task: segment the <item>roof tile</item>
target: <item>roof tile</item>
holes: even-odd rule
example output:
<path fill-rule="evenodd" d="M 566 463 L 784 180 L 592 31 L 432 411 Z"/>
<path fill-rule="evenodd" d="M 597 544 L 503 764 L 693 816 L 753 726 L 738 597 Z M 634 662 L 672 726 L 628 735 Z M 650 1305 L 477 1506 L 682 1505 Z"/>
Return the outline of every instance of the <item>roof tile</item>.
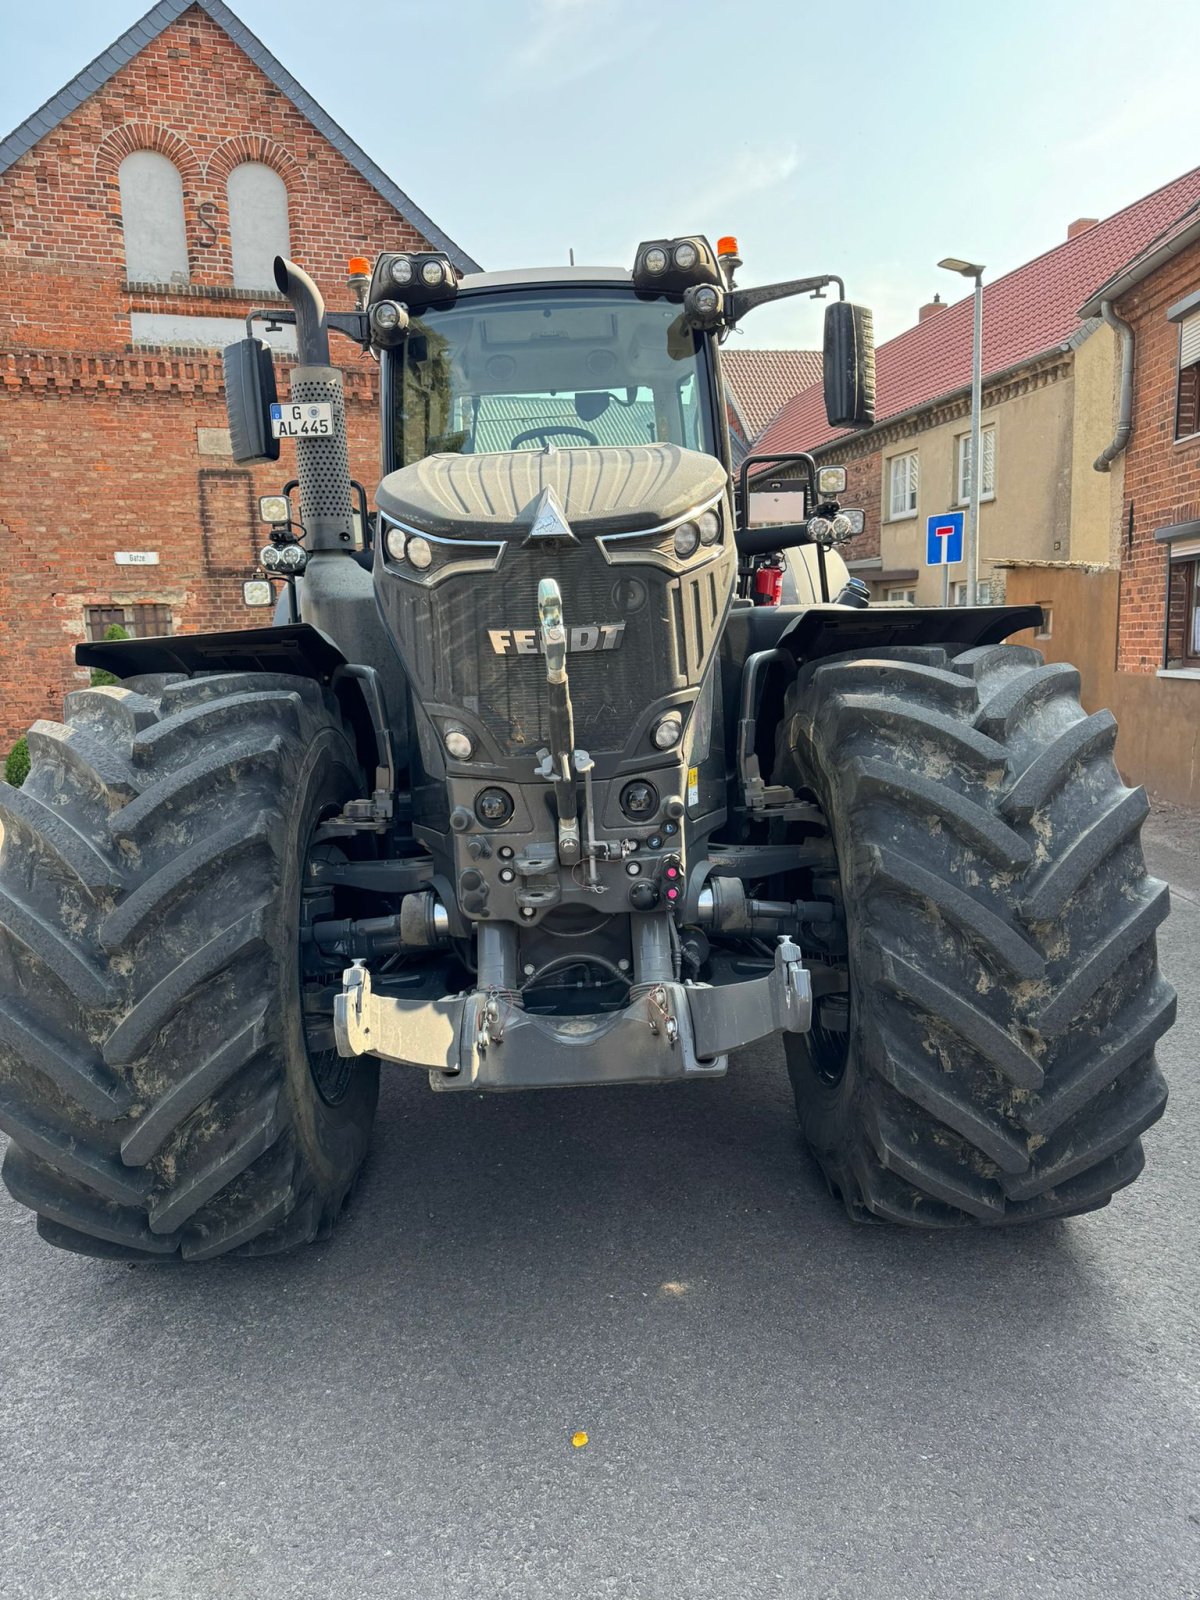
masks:
<path fill-rule="evenodd" d="M 822 352 L 814 350 L 749 349 L 731 348 L 727 345 L 721 350 L 721 362 L 724 381 L 750 440 L 756 438 L 793 396 L 820 380 L 822 369 Z"/>

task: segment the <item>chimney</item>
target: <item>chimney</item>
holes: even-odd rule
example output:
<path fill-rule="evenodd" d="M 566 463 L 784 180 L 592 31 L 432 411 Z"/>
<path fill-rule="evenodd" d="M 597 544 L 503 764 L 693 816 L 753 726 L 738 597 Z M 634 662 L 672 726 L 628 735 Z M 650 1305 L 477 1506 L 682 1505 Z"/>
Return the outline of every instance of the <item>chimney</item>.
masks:
<path fill-rule="evenodd" d="M 935 293 L 933 300 L 920 306 L 918 312 L 919 323 L 923 323 L 928 318 L 945 309 L 945 303 L 941 300 L 940 295 Z"/>
<path fill-rule="evenodd" d="M 1081 217 L 1069 224 L 1067 231 L 1067 240 L 1071 239 L 1095 226 L 1099 219 L 1092 217 Z"/>

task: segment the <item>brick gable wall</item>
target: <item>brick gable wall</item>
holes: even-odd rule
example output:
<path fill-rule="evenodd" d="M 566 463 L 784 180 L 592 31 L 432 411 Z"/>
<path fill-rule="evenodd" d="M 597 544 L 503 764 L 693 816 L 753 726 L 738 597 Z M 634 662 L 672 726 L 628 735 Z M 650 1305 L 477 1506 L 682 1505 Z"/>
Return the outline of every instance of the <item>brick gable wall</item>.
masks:
<path fill-rule="evenodd" d="M 1133 427 L 1124 462 L 1124 515 L 1120 537 L 1121 588 L 1118 627 L 1118 666 L 1121 671 L 1150 675 L 1162 665 L 1168 547 L 1155 539 L 1155 529 L 1200 519 L 1200 438 L 1174 441 L 1179 329 L 1165 317 L 1169 306 L 1200 288 L 1200 245 L 1197 241 L 1141 283 L 1117 304 L 1116 310 L 1133 327 L 1135 356 Z M 1131 511 L 1133 522 L 1132 543 L 1127 536 Z"/>
<path fill-rule="evenodd" d="M 34 718 L 59 715 L 63 692 L 88 678 L 73 665 L 71 649 L 83 636 L 85 605 L 143 601 L 169 604 L 175 632 L 260 625 L 269 614 L 243 606 L 241 591 L 264 531 L 254 519 L 254 501 L 293 475 L 294 459 L 286 442 L 278 464 L 245 470 L 214 450 L 213 433 L 225 425 L 219 356 L 193 350 L 150 350 L 131 346 L 131 312 L 237 318 L 277 297 L 233 289 L 225 181 L 239 161 L 262 161 L 288 185 L 291 254 L 313 274 L 332 309 L 352 307 L 344 275 L 347 256 L 427 244 L 202 10 L 193 7 L 0 177 L 0 470 L 5 486 L 0 522 L 5 558 L 0 567 L 0 753 Z M 168 155 L 181 174 L 191 282 L 185 286 L 129 284 L 126 277 L 117 171 L 124 156 L 143 147 Z M 347 370 L 352 465 L 370 495 L 379 477 L 374 363 L 338 338 L 333 358 Z M 116 567 L 115 550 L 158 550 L 157 567 Z"/>

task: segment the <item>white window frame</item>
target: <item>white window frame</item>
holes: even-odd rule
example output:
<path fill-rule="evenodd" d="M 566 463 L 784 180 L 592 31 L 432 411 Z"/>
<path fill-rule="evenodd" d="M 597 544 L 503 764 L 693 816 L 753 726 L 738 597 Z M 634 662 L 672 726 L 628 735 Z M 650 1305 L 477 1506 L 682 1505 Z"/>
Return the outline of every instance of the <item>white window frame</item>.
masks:
<path fill-rule="evenodd" d="M 977 605 L 992 605 L 993 580 L 989 578 L 977 580 Z M 951 604 L 955 606 L 965 606 L 966 602 L 967 585 L 965 580 L 959 580 L 951 583 Z"/>
<path fill-rule="evenodd" d="M 919 453 L 915 449 L 887 458 L 887 470 L 888 522 L 895 522 L 918 517 L 919 480 Z M 903 462 L 907 481 L 902 499 L 906 502 L 911 498 L 911 504 L 905 504 L 898 510 L 896 488 L 900 480 L 899 467 Z"/>
<path fill-rule="evenodd" d="M 980 502 L 989 502 L 995 500 L 996 431 L 994 423 L 981 427 L 981 440 L 984 469 L 984 479 L 981 483 Z M 969 454 L 971 435 L 969 431 L 957 436 L 955 465 L 956 479 L 956 504 L 963 507 L 969 503 L 966 479 L 966 465 Z M 991 488 L 986 485 L 990 465 Z"/>
<path fill-rule="evenodd" d="M 886 603 L 915 604 L 915 586 L 902 586 L 900 587 L 890 587 L 885 590 L 885 599 Z"/>

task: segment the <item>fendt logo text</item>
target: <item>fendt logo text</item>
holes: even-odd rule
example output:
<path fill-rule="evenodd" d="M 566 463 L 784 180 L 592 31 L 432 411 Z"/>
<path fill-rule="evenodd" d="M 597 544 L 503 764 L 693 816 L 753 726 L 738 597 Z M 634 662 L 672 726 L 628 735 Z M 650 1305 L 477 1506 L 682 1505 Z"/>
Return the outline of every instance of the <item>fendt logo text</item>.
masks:
<path fill-rule="evenodd" d="M 575 653 L 616 649 L 620 645 L 626 624 L 622 621 L 611 624 L 596 624 L 571 627 L 566 630 L 568 652 Z M 531 655 L 542 654 L 538 629 L 488 630 L 488 637 L 495 653 L 502 655 L 520 654 Z"/>

